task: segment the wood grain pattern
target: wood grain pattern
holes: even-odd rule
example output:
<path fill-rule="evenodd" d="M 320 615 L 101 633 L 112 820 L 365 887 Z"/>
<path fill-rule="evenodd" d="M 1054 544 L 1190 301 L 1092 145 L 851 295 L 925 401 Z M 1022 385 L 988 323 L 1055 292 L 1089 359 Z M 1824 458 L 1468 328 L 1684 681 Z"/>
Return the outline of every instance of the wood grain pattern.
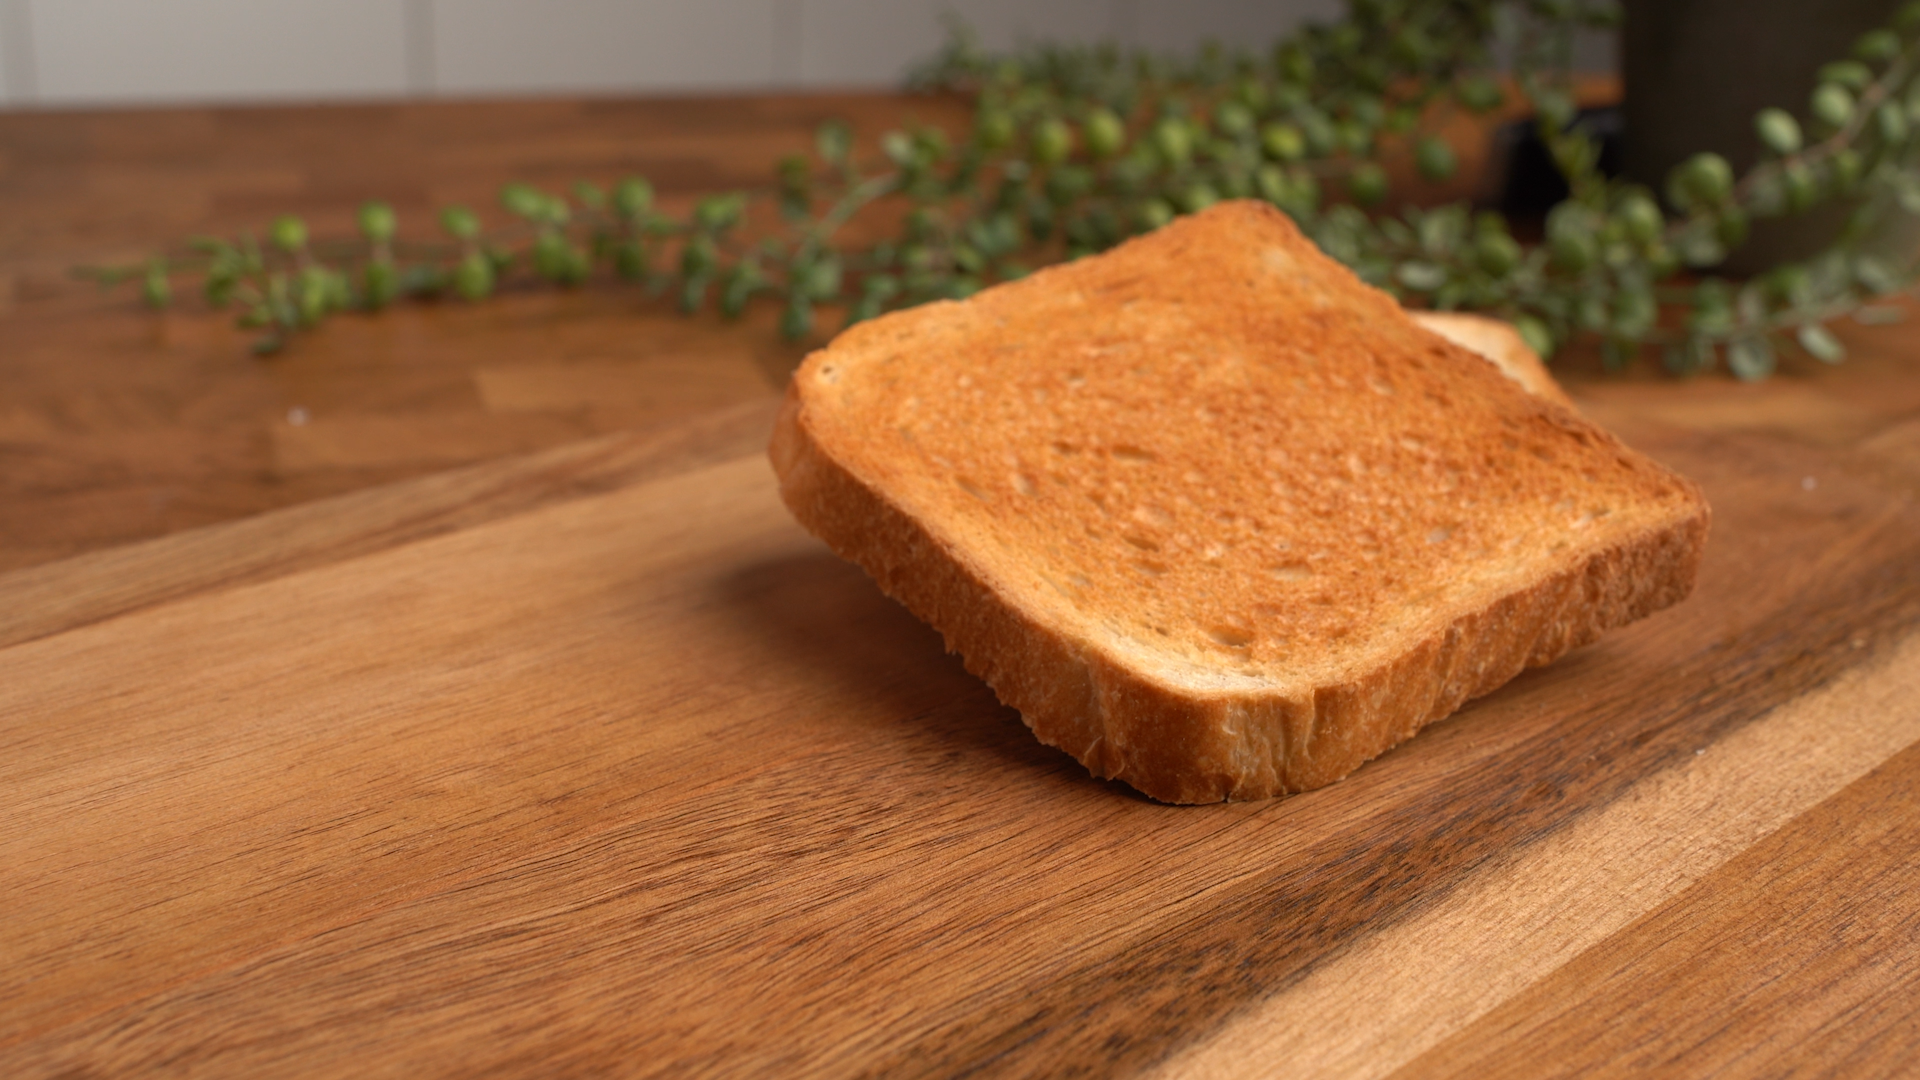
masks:
<path fill-rule="evenodd" d="M 14 644 L 214 588 L 227 588 L 349 558 L 592 493 L 644 481 L 704 463 L 754 453 L 763 443 L 776 405 L 767 399 L 720 410 L 658 432 L 623 432 L 537 454 L 473 466 L 319 501 L 218 529 L 192 531 L 0 576 L 0 645 Z"/>
<path fill-rule="evenodd" d="M 1825 725 L 1840 755 L 1786 797 L 1749 805 L 1804 755 L 1788 713 L 1909 685 L 1920 590 L 1886 587 L 1920 560 L 1915 508 L 1866 482 L 1800 489 L 1757 446 L 1649 429 L 1639 441 L 1706 484 L 1722 529 L 1696 600 L 1524 678 L 1331 789 L 1280 802 L 1176 809 L 1141 801 L 1041 747 L 919 627 L 790 524 L 758 456 L 569 499 L 249 585 L 208 590 L 0 650 L 0 783 L 14 827 L 0 842 L 13 916 L 0 931 L 0 1067 L 16 1075 L 341 1073 L 586 1073 L 1107 1074 L 1246 1058 L 1244 1019 L 1376 947 L 1402 967 L 1430 956 L 1392 945 L 1450 918 L 1456 949 L 1502 927 L 1485 882 L 1542 858 L 1561 881 L 1592 880 L 1583 828 L 1678 840 L 1682 854 L 1736 846 L 1912 741 L 1905 726 Z M 1607 933 L 1700 877 L 1658 849 L 1655 874 L 1578 921 Z M 1474 985 L 1525 986 L 1540 952 L 1504 951 L 1454 972 Z M 1741 762 L 1745 786 L 1709 783 L 1705 818 L 1658 794 L 1723 761 Z M 1421 1044 L 1366 1058 L 1367 1072 L 1404 1062 Z"/>
<path fill-rule="evenodd" d="M 1714 874 L 1558 970 L 1408 1065 L 1405 1077 L 1594 1075 L 1599 1061 L 1613 1074 L 1676 1069 L 1736 1077 L 1827 1074 L 1893 1076 L 1912 1070 L 1920 1055 L 1920 866 L 1920 747 L 1910 746 L 1864 778 L 1724 864 Z M 1920 671 L 1920 657 L 1903 657 L 1908 672 Z M 1911 711 L 1917 698 L 1910 688 L 1901 706 Z M 1698 1007 L 1701 998 L 1718 1003 L 1710 1013 Z"/>
<path fill-rule="evenodd" d="M 351 235 L 356 206 L 376 197 L 396 205 L 404 239 L 434 240 L 438 207 L 461 202 L 496 223 L 498 186 L 521 179 L 561 191 L 582 178 L 606 183 L 631 172 L 651 177 L 663 207 L 679 213 L 702 193 L 770 185 L 779 156 L 811 147 L 815 125 L 840 115 L 873 137 L 910 119 L 957 123 L 964 110 L 943 98 L 867 94 L 628 101 L 565 100 L 360 106 L 0 112 L 0 417 L 0 573 L 472 463 L 640 427 L 774 393 L 802 351 L 779 340 L 775 311 L 753 311 L 743 326 L 679 315 L 668 302 L 607 281 L 566 293 L 516 287 L 490 303 L 410 306 L 374 318 L 344 317 L 272 361 L 248 357 L 249 334 L 187 295 L 172 313 L 145 313 L 131 289 L 105 295 L 67 275 L 73 265 L 142 259 L 191 235 L 259 230 L 277 213 L 300 212 L 319 235 Z"/>
<path fill-rule="evenodd" d="M 1621 950 L 1619 929 L 1712 872 L 1756 841 L 1920 740 L 1920 637 L 1696 752 L 1696 759 L 1648 777 L 1605 807 L 1465 880 L 1455 897 L 1366 940 L 1259 1006 L 1168 1066 L 1166 1076 L 1264 1076 L 1282 1062 L 1291 1076 L 1376 1075 L 1444 1040 L 1464 1060 L 1444 1063 L 1444 1050 L 1431 1051 L 1395 1071 L 1409 1077 L 1506 1075 L 1581 1074 L 1592 1069 L 1596 1045 L 1618 1066 L 1681 1065 L 1683 1054 L 1648 1060 L 1632 1042 L 1692 1011 L 1658 993 L 1674 994 L 1671 976 L 1638 968 L 1644 958 Z M 1569 1001 L 1566 1017 L 1543 1016 L 1532 984 L 1543 978 L 1590 993 L 1591 982 L 1576 960 L 1641 976 L 1611 1013 Z M 1681 945 L 1670 938 L 1653 938 L 1675 954 L 1724 968 L 1720 980 L 1687 979 L 1685 994 L 1726 992 L 1730 983 L 1753 978 L 1756 956 L 1729 957 L 1710 939 Z M 1498 1019 L 1475 1019 L 1496 1010 L 1538 1026 L 1578 1016 L 1544 1046 L 1540 1030 L 1504 1032 L 1498 1041 L 1482 1033 Z M 1748 873 L 1737 878 L 1748 893 L 1787 894 L 1807 881 Z M 1799 950 L 1844 967 L 1859 960 L 1810 934 Z M 1910 942 L 1886 940 L 1875 963 L 1911 964 Z M 1743 1051 L 1764 1047 L 1766 1039 L 1724 1030 L 1717 1033 Z M 1617 1030 L 1634 1033 L 1610 1047 L 1602 1036 Z M 1702 1026 L 1722 1025 L 1717 1016 L 1695 1021 Z"/>
<path fill-rule="evenodd" d="M 1853 356 L 1837 369 L 1790 357 L 1769 384 L 1604 376 L 1595 356 L 1566 356 L 1559 372 L 1585 413 L 1704 484 L 1717 514 L 1700 592 L 1684 605 L 1523 677 L 1328 790 L 1279 802 L 1170 809 L 1101 782 L 1040 745 L 916 623 L 791 525 L 760 462 L 775 387 L 795 358 L 759 313 L 740 327 L 676 316 L 597 287 L 346 321 L 269 364 L 245 359 L 242 336 L 211 315 L 150 317 L 63 280 L 65 266 L 294 209 L 338 229 L 363 197 L 393 197 L 409 221 L 438 201 L 490 202 L 495 184 L 648 171 L 672 206 L 715 186 L 755 182 L 824 115 L 851 115 L 869 132 L 952 103 L 878 97 L 0 114 L 0 569 L 0 1076 L 1107 1075 L 1899 1075 L 1920 1055 L 1915 716 L 1920 660 L 1920 324 L 1840 328 Z"/>

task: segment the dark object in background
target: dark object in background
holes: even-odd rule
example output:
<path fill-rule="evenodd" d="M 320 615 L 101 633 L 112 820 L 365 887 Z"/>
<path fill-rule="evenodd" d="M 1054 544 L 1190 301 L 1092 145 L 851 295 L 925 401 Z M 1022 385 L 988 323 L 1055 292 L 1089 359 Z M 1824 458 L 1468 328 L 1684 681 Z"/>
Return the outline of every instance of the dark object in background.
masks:
<path fill-rule="evenodd" d="M 1538 227 L 1550 208 L 1569 196 L 1569 186 L 1539 136 L 1534 118 L 1505 123 L 1494 132 L 1490 160 L 1501 163 L 1494 171 L 1480 202 L 1499 210 L 1510 222 L 1527 231 Z M 1580 110 L 1571 126 L 1600 141 L 1599 170 L 1610 178 L 1620 175 L 1623 146 L 1623 113 L 1617 105 Z"/>
<path fill-rule="evenodd" d="M 1888 23 L 1898 4 L 1895 0 L 1626 0 L 1622 46 L 1625 140 L 1623 175 L 1661 193 L 1669 170 L 1696 152 L 1711 151 L 1724 155 L 1738 176 L 1759 159 L 1761 147 L 1752 122 L 1757 111 L 1775 105 L 1804 118 L 1820 65 L 1849 56 L 1854 42 L 1865 32 Z M 1732 273 L 1749 273 L 1811 255 L 1833 243 L 1852 205 L 1832 205 L 1783 219 L 1755 222 L 1749 240 L 1733 253 L 1723 267 Z M 1893 227 L 1885 242 L 1911 248 L 1916 232 Z"/>

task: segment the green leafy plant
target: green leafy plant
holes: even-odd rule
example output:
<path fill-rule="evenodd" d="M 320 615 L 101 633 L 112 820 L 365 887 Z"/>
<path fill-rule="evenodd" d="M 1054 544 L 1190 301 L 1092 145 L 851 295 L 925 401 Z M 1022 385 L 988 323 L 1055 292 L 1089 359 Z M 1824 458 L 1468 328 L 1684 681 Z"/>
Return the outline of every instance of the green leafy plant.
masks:
<path fill-rule="evenodd" d="M 1412 306 L 1486 311 L 1509 319 L 1543 356 L 1582 335 L 1597 338 L 1609 364 L 1622 365 L 1651 347 L 1677 375 L 1725 365 L 1739 378 L 1764 378 L 1789 347 L 1835 362 L 1843 351 L 1828 322 L 1897 317 L 1887 299 L 1912 287 L 1920 267 L 1872 254 L 1867 241 L 1888 213 L 1919 213 L 1920 1 L 1826 67 L 1803 113 L 1770 107 L 1754 119 L 1766 157 L 1738 178 L 1720 156 L 1703 152 L 1679 166 L 1660 193 L 1601 175 L 1597 144 L 1577 127 L 1568 71 L 1574 32 L 1616 23 L 1619 9 L 1607 0 L 1352 0 L 1344 21 L 1304 28 L 1260 56 L 1208 47 L 1185 59 L 1096 48 L 1037 47 L 1005 56 L 986 53 L 962 26 L 912 80 L 913 87 L 967 95 L 972 125 L 959 135 L 930 125 L 885 133 L 867 154 L 844 123 L 822 126 L 813 155 L 783 159 L 767 190 L 708 195 L 683 216 L 661 212 L 645 179 L 579 184 L 565 195 L 511 183 L 500 194 L 508 223 L 490 229 L 468 208 L 445 209 L 436 241 L 402 240 L 393 210 L 377 202 L 362 209 L 359 238 L 316 239 L 292 216 L 273 222 L 264 245 L 249 236 L 197 239 L 187 252 L 85 272 L 109 284 L 138 278 L 155 307 L 172 303 L 174 277 L 197 275 L 206 298 L 262 332 L 255 350 L 270 354 L 334 314 L 441 296 L 480 301 L 516 277 L 572 286 L 604 274 L 734 317 L 754 303 L 779 304 L 783 334 L 809 336 L 824 309 L 852 322 L 932 299 L 961 297 L 1049 262 L 1095 252 L 1224 198 L 1263 198 L 1292 216 L 1327 253 Z M 1523 245 L 1502 217 L 1458 204 L 1385 210 L 1395 172 L 1440 184 L 1458 170 L 1456 149 L 1440 134 L 1459 114 L 1529 113 L 1572 194 L 1549 213 L 1540 242 Z M 1756 219 L 1795 214 L 1836 199 L 1855 208 L 1836 244 L 1820 255 L 1739 282 L 1712 275 Z M 847 225 L 857 217 L 881 223 L 878 241 L 849 242 Z"/>

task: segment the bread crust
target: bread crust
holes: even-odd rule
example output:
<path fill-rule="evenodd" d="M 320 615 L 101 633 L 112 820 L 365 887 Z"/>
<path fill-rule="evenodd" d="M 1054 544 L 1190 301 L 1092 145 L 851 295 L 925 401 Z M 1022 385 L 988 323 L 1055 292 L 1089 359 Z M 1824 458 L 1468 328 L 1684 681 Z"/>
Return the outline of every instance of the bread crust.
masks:
<path fill-rule="evenodd" d="M 1678 493 L 1675 512 L 1547 567 L 1520 587 L 1503 589 L 1384 657 L 1336 677 L 1289 685 L 1244 680 L 1220 687 L 1197 686 L 1149 669 L 1112 641 L 1071 629 L 1058 612 L 1022 599 L 978 538 L 954 523 L 929 522 L 901 502 L 873 461 L 855 468 L 822 432 L 823 415 L 808 389 L 837 352 L 856 351 L 886 334 L 873 326 L 811 357 L 788 388 L 769 451 L 783 498 L 798 520 L 842 556 L 863 567 L 887 593 L 941 633 L 948 648 L 1014 708 L 1042 742 L 1068 752 L 1099 777 L 1122 780 L 1155 799 L 1178 804 L 1261 798 L 1307 790 L 1335 781 L 1465 702 L 1618 626 L 1678 601 L 1691 591 L 1707 535 L 1710 512 L 1695 486 L 1652 465 L 1558 404 L 1529 404 L 1544 422 L 1571 430 L 1597 453 L 1658 471 L 1662 486 Z"/>
<path fill-rule="evenodd" d="M 1594 640 L 1604 632 L 1681 601 L 1692 589 L 1710 525 L 1706 512 L 1598 552 L 1431 635 L 1391 663 L 1362 676 L 1318 688 L 1305 700 L 1285 694 L 1197 696 L 1163 684 L 1088 645 L 1066 640 L 1000 594 L 969 560 L 823 451 L 813 438 L 799 387 L 789 385 L 770 448 L 783 499 L 798 521 L 838 554 L 866 570 L 884 592 L 940 632 L 947 647 L 1019 714 L 1040 741 L 1069 753 L 1100 778 L 1122 780 L 1154 799 L 1179 804 L 1261 799 L 1323 787 L 1522 672 Z"/>

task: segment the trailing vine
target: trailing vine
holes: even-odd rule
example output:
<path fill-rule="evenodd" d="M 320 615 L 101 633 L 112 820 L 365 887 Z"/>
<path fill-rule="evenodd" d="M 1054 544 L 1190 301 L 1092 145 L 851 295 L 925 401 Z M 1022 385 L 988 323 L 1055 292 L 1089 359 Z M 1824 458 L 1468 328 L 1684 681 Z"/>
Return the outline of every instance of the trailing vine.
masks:
<path fill-rule="evenodd" d="M 482 301 L 514 277 L 572 286 L 604 274 L 736 318 L 752 303 L 778 303 L 785 336 L 804 339 L 829 308 L 849 322 L 1019 277 L 1036 266 L 1101 250 L 1224 198 L 1264 198 L 1290 215 L 1329 254 L 1412 306 L 1485 311 L 1509 319 L 1543 356 L 1582 335 L 1597 338 L 1609 364 L 1622 365 L 1651 347 L 1677 375 L 1725 365 L 1739 378 L 1764 378 L 1788 347 L 1833 363 L 1844 353 L 1827 323 L 1849 316 L 1869 323 L 1899 316 L 1886 300 L 1914 286 L 1920 266 L 1875 255 L 1868 241 L 1891 213 L 1919 213 L 1920 1 L 1859 40 L 1850 56 L 1827 65 L 1802 113 L 1770 107 L 1754 119 L 1765 157 L 1739 178 L 1718 154 L 1700 153 L 1676 168 L 1661 193 L 1601 174 L 1597 143 L 1577 125 L 1568 71 L 1575 32 L 1618 22 L 1612 0 L 1351 0 L 1345 20 L 1302 28 L 1261 56 L 1208 47 L 1185 59 L 1093 48 L 1042 47 L 993 56 L 960 26 L 911 80 L 914 88 L 965 94 L 973 109 L 965 133 L 924 126 L 884 133 L 873 156 L 857 153 L 853 130 L 836 121 L 819 128 L 813 155 L 784 158 L 767 190 L 710 194 L 681 216 L 661 211 L 645 178 L 578 184 L 565 195 L 511 183 L 500 194 L 506 223 L 488 228 L 471 208 L 445 208 L 435 240 L 402 238 L 394 210 L 376 202 L 361 209 L 358 237 L 312 238 L 300 218 L 284 216 L 256 237 L 208 237 L 139 265 L 82 270 L 106 284 L 138 280 L 149 304 L 170 304 L 176 279 L 196 280 L 207 301 L 260 332 L 254 349 L 269 355 L 336 314 L 437 297 Z M 1523 245 L 1500 215 L 1458 204 L 1386 210 L 1393 171 L 1443 183 L 1458 171 L 1457 152 L 1441 134 L 1452 118 L 1504 109 L 1529 115 L 1571 193 L 1547 215 L 1542 241 Z M 1837 200 L 1853 206 L 1842 234 L 1828 251 L 1738 282 L 1712 274 L 1757 220 L 1794 214 Z M 856 218 L 882 221 L 878 241 L 850 242 L 847 226 Z"/>

